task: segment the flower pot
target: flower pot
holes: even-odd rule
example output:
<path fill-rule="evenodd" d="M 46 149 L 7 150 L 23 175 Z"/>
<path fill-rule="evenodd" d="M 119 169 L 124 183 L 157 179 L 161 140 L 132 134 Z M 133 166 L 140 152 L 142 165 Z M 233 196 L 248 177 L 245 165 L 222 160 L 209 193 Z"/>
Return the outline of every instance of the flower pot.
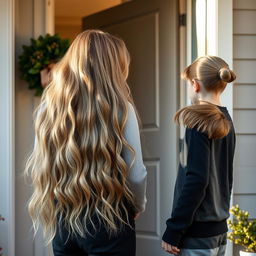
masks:
<path fill-rule="evenodd" d="M 47 67 L 40 71 L 40 74 L 41 84 L 44 89 L 49 83 L 51 79 L 51 74 L 52 68 L 53 68 L 55 64 L 53 63 L 52 63 L 47 66 Z"/>
<path fill-rule="evenodd" d="M 240 252 L 240 256 L 256 256 L 256 253 L 249 252 L 241 251 Z"/>

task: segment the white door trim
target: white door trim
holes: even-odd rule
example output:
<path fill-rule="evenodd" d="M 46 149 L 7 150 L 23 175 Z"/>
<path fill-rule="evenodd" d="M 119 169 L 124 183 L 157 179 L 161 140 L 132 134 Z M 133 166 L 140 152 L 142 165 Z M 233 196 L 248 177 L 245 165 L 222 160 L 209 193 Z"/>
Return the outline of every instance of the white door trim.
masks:
<path fill-rule="evenodd" d="M 15 125 L 14 118 L 15 100 L 14 71 L 15 67 L 14 44 L 15 33 L 14 22 L 14 0 L 5 0 L 0 2 L 0 8 L 1 12 L 0 19 L 0 29 L 1 33 L 0 50 L 1 61 L 0 62 L 0 77 L 1 81 L 0 86 L 0 118 L 1 122 L 0 129 L 0 161 L 1 165 L 0 170 L 0 193 L 1 197 L 0 214 L 2 214 L 5 219 L 5 221 L 1 223 L 0 236 L 1 245 L 4 249 L 4 255 L 15 256 L 15 185 L 15 173 L 14 169 L 15 164 L 14 135 L 14 129 Z"/>
<path fill-rule="evenodd" d="M 229 64 L 230 68 L 233 68 L 233 0 L 217 0 L 217 13 L 216 17 L 217 21 L 217 27 L 216 32 L 217 44 L 216 55 L 222 58 Z M 222 103 L 227 107 L 232 118 L 233 116 L 233 85 L 228 84 L 228 85 L 224 92 L 222 96 Z M 233 245 L 229 240 L 227 244 L 226 256 L 233 255 Z M 233 191 L 232 193 L 230 205 L 234 204 L 233 203 Z"/>
<path fill-rule="evenodd" d="M 217 27 L 216 31 L 217 45 L 216 54 L 223 59 L 229 64 L 231 69 L 233 66 L 233 0 L 217 0 Z M 233 85 L 228 85 L 222 96 L 222 101 L 228 108 L 232 117 L 233 115 Z"/>
<path fill-rule="evenodd" d="M 53 34 L 55 33 L 55 0 L 45 0 L 45 29 L 46 33 Z"/>

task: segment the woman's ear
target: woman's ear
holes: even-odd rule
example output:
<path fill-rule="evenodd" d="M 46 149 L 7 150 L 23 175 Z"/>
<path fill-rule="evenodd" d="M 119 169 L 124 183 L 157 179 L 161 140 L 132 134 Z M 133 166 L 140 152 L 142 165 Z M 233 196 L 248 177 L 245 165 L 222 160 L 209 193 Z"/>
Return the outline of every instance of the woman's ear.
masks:
<path fill-rule="evenodd" d="M 192 85 L 195 92 L 198 93 L 200 91 L 201 87 L 201 86 L 198 80 L 192 79 Z"/>

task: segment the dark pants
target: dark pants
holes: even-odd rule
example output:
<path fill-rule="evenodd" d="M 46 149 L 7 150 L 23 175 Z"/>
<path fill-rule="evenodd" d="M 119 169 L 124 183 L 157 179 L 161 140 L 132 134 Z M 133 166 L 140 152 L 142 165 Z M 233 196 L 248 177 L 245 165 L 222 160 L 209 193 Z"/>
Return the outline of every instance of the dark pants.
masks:
<path fill-rule="evenodd" d="M 69 236 L 68 232 L 66 229 L 59 227 L 57 231 L 56 235 L 52 242 L 53 248 L 54 256 L 135 256 L 136 247 L 135 226 L 134 221 L 135 220 L 131 219 L 130 223 L 133 228 L 128 226 L 124 226 L 118 234 L 112 234 L 111 237 L 102 225 L 93 236 L 88 235 L 84 238 L 77 235 L 75 236 Z"/>

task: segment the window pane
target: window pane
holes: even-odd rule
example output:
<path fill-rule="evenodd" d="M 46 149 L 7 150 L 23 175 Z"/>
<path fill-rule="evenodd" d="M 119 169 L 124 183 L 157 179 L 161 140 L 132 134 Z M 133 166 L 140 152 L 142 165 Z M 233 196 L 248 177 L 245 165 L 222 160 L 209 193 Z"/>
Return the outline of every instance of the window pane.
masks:
<path fill-rule="evenodd" d="M 192 0 L 192 61 L 196 59 L 198 57 L 206 54 L 206 41 L 207 43 L 206 36 L 206 24 L 207 26 L 206 17 L 206 8 L 207 8 L 206 4 L 206 0 Z"/>

